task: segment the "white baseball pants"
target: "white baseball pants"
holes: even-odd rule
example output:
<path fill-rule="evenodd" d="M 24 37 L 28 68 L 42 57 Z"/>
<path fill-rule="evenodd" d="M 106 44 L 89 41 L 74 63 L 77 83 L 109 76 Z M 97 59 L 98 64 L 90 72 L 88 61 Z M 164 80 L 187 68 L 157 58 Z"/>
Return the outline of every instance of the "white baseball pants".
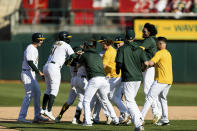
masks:
<path fill-rule="evenodd" d="M 123 87 L 121 85 L 121 78 L 110 78 L 109 80 L 110 88 L 109 99 L 117 106 L 121 113 L 126 113 L 128 112 L 126 107 L 123 102 L 121 98 L 122 96 L 123 91 Z"/>
<path fill-rule="evenodd" d="M 171 85 L 159 83 L 156 81 L 155 80 L 149 92 L 144 105 L 141 111 L 143 117 L 144 119 L 153 101 L 159 97 L 160 103 L 161 101 L 162 115 L 162 119 L 161 119 L 162 121 L 167 123 L 169 122 L 168 117 L 168 112 L 167 97 L 166 99 L 169 90 L 171 86 Z"/>
<path fill-rule="evenodd" d="M 81 110 L 83 107 L 83 103 L 85 90 L 88 84 L 88 82 L 86 78 L 78 76 L 75 76 L 73 79 L 73 84 L 76 89 L 76 92 L 78 96 L 79 102 L 78 100 L 78 104 L 76 108 L 78 109 L 76 110 Z M 69 97 L 71 97 L 70 94 Z"/>
<path fill-rule="evenodd" d="M 148 68 L 144 73 L 143 71 L 143 79 L 144 77 L 143 84 L 143 88 L 145 95 L 146 98 L 148 93 L 149 92 L 151 87 L 154 82 L 155 72 L 155 68 L 153 67 Z M 155 115 L 161 114 L 162 110 L 161 112 L 161 103 L 160 103 L 158 98 L 154 100 L 151 106 L 152 108 L 152 114 Z"/>
<path fill-rule="evenodd" d="M 102 101 L 104 105 L 106 105 L 107 108 L 110 114 L 110 117 L 113 119 L 117 119 L 117 117 L 113 108 L 113 107 L 109 101 L 106 93 L 104 90 L 105 87 L 106 89 L 106 86 L 109 86 L 105 77 L 98 77 L 100 76 L 92 78 L 91 78 L 88 83 L 88 85 L 85 91 L 84 99 L 83 104 L 84 108 L 84 112 L 85 116 L 84 114 L 85 121 L 83 121 L 87 124 L 91 124 L 91 118 L 90 103 L 93 97 L 96 93 L 97 91 L 98 93 L 99 94 Z"/>
<path fill-rule="evenodd" d="M 122 82 L 124 91 L 124 95 L 125 99 L 128 109 L 129 113 L 130 113 L 131 119 L 136 128 L 137 128 L 142 125 L 142 116 L 140 111 L 136 103 L 135 98 L 139 89 L 141 82 L 142 81 L 133 81 L 131 82 Z"/>
<path fill-rule="evenodd" d="M 40 117 L 40 97 L 41 95 L 37 80 L 36 79 L 35 72 L 31 71 L 22 71 L 21 75 L 21 79 L 24 84 L 25 91 L 25 95 L 21 108 L 18 119 L 25 119 L 29 105 L 32 99 L 33 96 L 34 99 L 34 119 L 36 119 Z"/>
<path fill-rule="evenodd" d="M 59 90 L 61 79 L 60 66 L 57 64 L 49 63 L 45 65 L 43 71 L 45 77 L 46 87 L 47 85 L 46 89 L 47 87 L 45 94 L 49 94 L 47 95 L 53 94 L 51 95 L 57 96 Z"/>

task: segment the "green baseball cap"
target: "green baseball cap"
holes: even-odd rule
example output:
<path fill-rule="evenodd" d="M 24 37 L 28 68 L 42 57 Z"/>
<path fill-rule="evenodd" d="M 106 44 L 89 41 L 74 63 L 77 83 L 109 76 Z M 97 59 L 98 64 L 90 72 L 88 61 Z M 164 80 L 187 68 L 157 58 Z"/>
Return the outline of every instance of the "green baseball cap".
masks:
<path fill-rule="evenodd" d="M 105 36 L 101 36 L 99 40 L 96 42 L 100 42 L 98 43 L 105 41 L 103 40 L 107 40 L 107 37 Z"/>
<path fill-rule="evenodd" d="M 135 37 L 135 32 L 131 29 L 127 29 L 126 32 L 126 38 L 129 40 L 133 40 Z"/>

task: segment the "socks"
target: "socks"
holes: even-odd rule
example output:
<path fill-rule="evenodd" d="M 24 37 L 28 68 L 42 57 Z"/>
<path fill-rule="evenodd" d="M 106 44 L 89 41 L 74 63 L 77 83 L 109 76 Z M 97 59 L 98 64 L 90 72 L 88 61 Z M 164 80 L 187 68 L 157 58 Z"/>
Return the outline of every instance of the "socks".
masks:
<path fill-rule="evenodd" d="M 62 116 L 67 109 L 68 109 L 70 105 L 68 105 L 65 101 L 64 105 L 63 105 L 59 115 L 61 115 Z"/>
<path fill-rule="evenodd" d="M 44 94 L 42 106 L 43 111 L 44 110 L 46 110 L 46 106 L 49 100 L 49 95 L 48 94 Z"/>
<path fill-rule="evenodd" d="M 80 119 L 81 111 L 82 110 L 76 110 L 75 117 L 78 121 Z"/>
<path fill-rule="evenodd" d="M 48 112 L 51 112 L 53 104 L 55 100 L 55 96 L 51 94 L 49 95 L 48 108 Z"/>

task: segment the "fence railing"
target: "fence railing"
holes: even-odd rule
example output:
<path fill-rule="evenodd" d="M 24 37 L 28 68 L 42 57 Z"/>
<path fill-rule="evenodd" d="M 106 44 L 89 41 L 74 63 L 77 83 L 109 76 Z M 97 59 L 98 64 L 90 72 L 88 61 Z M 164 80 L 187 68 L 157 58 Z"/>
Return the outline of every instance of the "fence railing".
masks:
<path fill-rule="evenodd" d="M 61 8 L 59 9 L 54 8 L 56 9 L 20 9 L 18 10 L 13 14 L 18 13 L 17 17 L 18 17 L 15 22 L 19 24 L 63 24 L 73 26 L 71 25 L 78 26 L 76 25 L 99 26 L 104 26 L 106 25 L 111 26 L 115 25 L 118 26 L 123 26 L 122 22 L 125 21 L 133 20 L 137 18 L 144 18 L 163 19 L 167 19 L 165 18 L 172 19 L 197 19 L 197 13 L 113 13 L 100 11 L 90 10 L 69 10 Z"/>

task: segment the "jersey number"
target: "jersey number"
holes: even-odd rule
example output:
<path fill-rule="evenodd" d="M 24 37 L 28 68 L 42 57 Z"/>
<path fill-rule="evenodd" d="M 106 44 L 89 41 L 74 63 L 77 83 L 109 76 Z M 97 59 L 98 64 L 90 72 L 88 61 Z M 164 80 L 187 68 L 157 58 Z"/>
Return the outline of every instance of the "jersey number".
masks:
<path fill-rule="evenodd" d="M 53 47 L 55 48 L 52 48 L 51 53 L 51 57 L 53 55 L 57 47 Z"/>

